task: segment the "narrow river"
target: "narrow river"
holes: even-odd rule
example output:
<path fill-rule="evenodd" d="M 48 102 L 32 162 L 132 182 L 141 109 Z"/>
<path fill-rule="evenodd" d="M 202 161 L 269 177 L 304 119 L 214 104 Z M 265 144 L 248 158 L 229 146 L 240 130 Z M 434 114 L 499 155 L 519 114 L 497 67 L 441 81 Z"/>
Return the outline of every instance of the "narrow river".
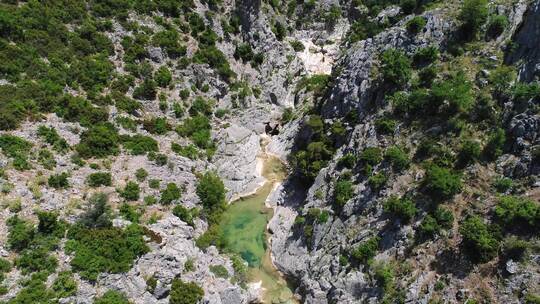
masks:
<path fill-rule="evenodd" d="M 250 283 L 260 284 L 263 289 L 263 303 L 267 304 L 278 303 L 290 304 L 297 303 L 286 281 L 276 269 L 272 263 L 268 246 L 268 233 L 266 227 L 273 214 L 272 209 L 265 206 L 265 202 L 268 196 L 277 183 L 281 182 L 286 176 L 286 169 L 284 165 L 278 158 L 265 154 L 259 157 L 263 163 L 263 175 L 266 179 L 266 183 L 253 194 L 234 201 L 227 209 L 220 224 L 221 238 L 226 241 L 225 251 L 239 254 L 249 265 L 249 279 Z"/>

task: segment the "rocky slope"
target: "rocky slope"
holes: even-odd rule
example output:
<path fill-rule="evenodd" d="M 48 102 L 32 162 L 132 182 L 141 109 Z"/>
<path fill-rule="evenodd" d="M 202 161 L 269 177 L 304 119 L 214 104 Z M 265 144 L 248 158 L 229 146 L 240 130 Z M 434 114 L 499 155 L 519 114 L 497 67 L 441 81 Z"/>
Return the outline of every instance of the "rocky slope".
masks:
<path fill-rule="evenodd" d="M 289 279 L 302 303 L 538 303 L 540 294 L 539 225 L 540 120 L 539 109 L 539 1 L 268 1 L 231 0 L 213 1 L 53 1 L 49 3 L 10 1 L 0 4 L 0 57 L 6 62 L 0 70 L 0 160 L 1 174 L 0 249 L 1 301 L 8 303 L 109 303 L 114 296 L 133 303 L 192 303 L 256 303 L 261 293 L 246 282 L 244 264 L 235 256 L 219 251 L 220 243 L 211 237 L 223 203 L 254 191 L 264 182 L 256 157 L 261 153 L 261 135 L 279 123 L 265 150 L 289 163 L 290 177 L 268 197 L 275 214 L 268 225 L 273 263 Z M 91 247 L 93 242 L 104 242 L 113 252 Z M 99 209 L 99 194 L 106 194 L 106 203 Z M 467 7 L 477 15 L 467 18 Z"/>

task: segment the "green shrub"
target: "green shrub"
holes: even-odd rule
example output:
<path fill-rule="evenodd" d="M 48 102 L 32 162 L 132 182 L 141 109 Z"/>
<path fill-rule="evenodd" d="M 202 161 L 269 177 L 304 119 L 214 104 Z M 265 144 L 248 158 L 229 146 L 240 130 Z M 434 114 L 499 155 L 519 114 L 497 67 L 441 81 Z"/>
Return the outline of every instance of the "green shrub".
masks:
<path fill-rule="evenodd" d="M 124 188 L 120 193 L 120 196 L 126 200 L 131 201 L 135 201 L 139 199 L 140 195 L 140 190 L 139 186 L 136 182 L 130 181 L 128 181 Z"/>
<path fill-rule="evenodd" d="M 72 296 L 76 294 L 78 288 L 77 283 L 73 277 L 72 273 L 68 271 L 61 271 L 58 275 L 51 287 L 51 288 L 56 294 L 59 298 L 66 298 Z"/>
<path fill-rule="evenodd" d="M 540 304 L 540 295 L 531 293 L 527 293 L 525 296 L 524 301 L 525 299 L 525 304 Z"/>
<path fill-rule="evenodd" d="M 102 193 L 97 193 L 90 196 L 88 207 L 86 211 L 79 217 L 78 223 L 85 227 L 90 228 L 106 228 L 112 226 L 111 215 L 111 210 L 108 204 L 108 199 L 106 195 Z"/>
<path fill-rule="evenodd" d="M 189 112 L 191 116 L 195 116 L 198 114 L 200 114 L 208 117 L 212 114 L 213 110 L 212 111 L 213 103 L 213 102 L 207 100 L 200 96 L 197 96 L 193 102 L 189 110 Z"/>
<path fill-rule="evenodd" d="M 392 196 L 386 200 L 383 204 L 384 211 L 388 213 L 393 214 L 391 215 L 400 219 L 405 223 L 409 223 L 416 215 L 417 209 L 414 202 L 410 198 L 404 197 L 399 198 L 396 196 Z"/>
<path fill-rule="evenodd" d="M 452 172 L 448 169 L 440 167 L 436 165 L 431 165 L 426 169 L 426 173 L 423 182 L 426 194 L 437 200 L 451 199 L 455 195 L 462 191 L 462 185 L 461 176 Z"/>
<path fill-rule="evenodd" d="M 488 138 L 488 141 L 483 150 L 483 154 L 490 160 L 494 160 L 501 155 L 502 155 L 504 146 L 506 142 L 506 133 L 502 128 L 498 128 L 491 132 Z"/>
<path fill-rule="evenodd" d="M 195 304 L 199 303 L 202 299 L 204 295 L 204 290 L 194 282 L 185 282 L 178 278 L 173 279 L 170 293 L 169 302 L 171 304 Z"/>
<path fill-rule="evenodd" d="M 145 119 L 143 122 L 143 128 L 147 131 L 152 134 L 156 134 L 161 135 L 165 134 L 170 130 L 170 126 L 167 121 L 168 120 L 164 117 L 154 117 L 150 119 Z"/>
<path fill-rule="evenodd" d="M 199 178 L 196 189 L 197 194 L 208 218 L 209 222 L 216 223 L 220 215 L 226 207 L 225 196 L 226 193 L 224 185 L 220 177 L 216 173 L 212 172 L 207 172 Z"/>
<path fill-rule="evenodd" d="M 410 165 L 410 160 L 408 155 L 401 148 L 396 146 L 392 146 L 387 149 L 385 153 L 385 159 L 389 161 L 393 168 L 399 171 L 401 171 L 407 169 Z"/>
<path fill-rule="evenodd" d="M 229 277 L 229 273 L 226 268 L 222 265 L 210 265 L 209 268 L 210 270 L 216 277 L 221 278 L 227 279 Z"/>
<path fill-rule="evenodd" d="M 172 79 L 172 75 L 168 68 L 165 66 L 161 66 L 155 73 L 154 78 L 158 86 L 162 87 L 166 87 L 171 83 Z"/>
<path fill-rule="evenodd" d="M 472 140 L 468 139 L 470 140 L 466 140 L 462 143 L 458 158 L 459 158 L 460 163 L 464 164 L 468 164 L 474 162 L 478 160 L 481 154 L 481 148 L 480 144 L 476 141 Z"/>
<path fill-rule="evenodd" d="M 388 179 L 387 175 L 381 172 L 378 173 L 373 175 L 368 178 L 368 183 L 373 190 L 377 191 L 383 188 L 386 184 L 388 180 Z"/>
<path fill-rule="evenodd" d="M 493 182 L 493 186 L 497 191 L 501 193 L 505 193 L 511 189 L 513 188 L 513 183 L 512 179 L 504 177 L 499 177 Z"/>
<path fill-rule="evenodd" d="M 138 134 L 132 136 L 128 135 L 122 135 L 120 138 L 122 144 L 125 149 L 129 150 L 131 154 L 136 155 L 141 155 L 150 152 L 159 152 L 158 144 L 156 140 L 149 136 L 145 136 Z"/>
<path fill-rule="evenodd" d="M 416 65 L 426 65 L 435 62 L 439 57 L 439 50 L 437 47 L 433 46 L 427 46 L 429 47 L 420 48 L 417 50 L 413 56 L 413 60 Z"/>
<path fill-rule="evenodd" d="M 199 114 L 195 116 L 184 120 L 182 125 L 179 125 L 176 129 L 177 133 L 181 136 L 188 137 L 193 141 L 196 146 L 203 149 L 208 148 L 211 144 L 211 128 L 210 123 L 208 118 Z"/>
<path fill-rule="evenodd" d="M 17 251 L 21 251 L 25 249 L 29 246 L 33 239 L 35 234 L 35 230 L 33 226 L 29 223 L 21 219 L 16 215 L 9 218 L 6 222 L 8 229 L 7 243 L 10 249 Z"/>
<path fill-rule="evenodd" d="M 157 92 L 156 88 L 157 86 L 156 82 L 152 79 L 150 78 L 146 78 L 141 84 L 134 89 L 133 94 L 133 98 L 147 100 L 154 100 L 156 97 Z"/>
<path fill-rule="evenodd" d="M 49 255 L 47 248 L 41 247 L 36 247 L 38 248 L 26 249 L 20 253 L 19 257 L 15 260 L 15 264 L 19 270 L 20 269 L 23 274 L 29 274 L 35 272 L 42 272 L 53 273 L 58 266 L 58 262 L 56 257 Z"/>
<path fill-rule="evenodd" d="M 530 244 L 525 240 L 520 239 L 514 236 L 512 236 L 505 239 L 502 245 L 501 254 L 502 252 L 502 258 L 507 259 L 513 259 L 517 261 L 522 260 L 525 254 L 530 247 Z"/>
<path fill-rule="evenodd" d="M 54 127 L 49 128 L 45 126 L 40 126 L 39 125 L 37 134 L 41 137 L 44 138 L 45 142 L 46 142 L 53 147 L 53 149 L 59 152 L 64 152 L 68 150 L 69 149 L 69 145 L 66 140 L 61 137 L 60 136 L 54 128 Z"/>
<path fill-rule="evenodd" d="M 389 135 L 394 133 L 397 125 L 397 123 L 395 120 L 386 118 L 380 118 L 382 119 L 377 119 L 375 122 L 375 127 L 377 131 L 381 134 L 384 134 Z"/>
<path fill-rule="evenodd" d="M 351 257 L 358 262 L 366 264 L 375 256 L 379 247 L 380 237 L 376 236 L 363 242 L 351 251 Z"/>
<path fill-rule="evenodd" d="M 80 143 L 75 147 L 80 156 L 84 158 L 88 158 L 92 157 L 101 158 L 111 155 L 117 154 L 119 150 L 118 147 L 119 137 L 116 128 L 109 123 L 100 123 L 91 127 L 82 133 Z"/>
<path fill-rule="evenodd" d="M 143 182 L 147 177 L 148 176 L 148 172 L 143 168 L 140 168 L 136 170 L 135 174 L 136 178 L 139 182 Z"/>
<path fill-rule="evenodd" d="M 537 231 L 540 226 L 540 205 L 539 203 L 527 198 L 514 196 L 502 196 L 495 208 L 495 215 L 498 221 L 505 227 L 509 229 L 522 229 L 525 231 Z"/>
<path fill-rule="evenodd" d="M 3 154 L 14 159 L 14 166 L 19 170 L 23 170 L 31 168 L 27 162 L 27 156 L 29 151 L 32 147 L 32 143 L 29 142 L 19 137 L 10 135 L 0 135 L 0 146 Z M 19 165 L 16 164 L 19 163 Z"/>
<path fill-rule="evenodd" d="M 382 161 L 382 152 L 380 148 L 376 147 L 366 147 L 362 152 L 359 157 L 359 160 L 366 164 L 373 166 L 377 165 L 378 164 Z"/>
<path fill-rule="evenodd" d="M 472 259 L 482 262 L 487 262 L 496 256 L 499 242 L 495 237 L 489 226 L 485 224 L 480 216 L 469 216 L 462 224 L 459 230 L 462 236 L 464 246 L 470 253 Z"/>
<path fill-rule="evenodd" d="M 334 202 L 338 207 L 342 207 L 353 197 L 354 193 L 353 183 L 349 180 L 344 179 L 340 179 L 340 180 L 336 182 L 334 192 Z"/>
<path fill-rule="evenodd" d="M 182 146 L 176 143 L 172 143 L 171 146 L 171 150 L 176 153 L 184 157 L 186 157 L 193 160 L 197 159 L 199 156 L 199 150 L 193 145 Z"/>
<path fill-rule="evenodd" d="M 118 291 L 114 290 L 108 290 L 108 291 L 104 293 L 102 297 L 96 297 L 93 304 L 127 304 L 131 303 L 129 301 L 124 294 Z"/>
<path fill-rule="evenodd" d="M 494 38 L 499 36 L 502 34 L 509 24 L 509 22 L 507 16 L 501 15 L 496 15 L 492 17 L 491 17 L 487 30 L 487 36 L 491 38 Z"/>
<path fill-rule="evenodd" d="M 408 32 L 413 34 L 417 34 L 418 33 L 424 28 L 426 24 L 426 20 L 424 17 L 420 16 L 415 16 L 406 23 L 406 27 Z"/>
<path fill-rule="evenodd" d="M 69 183 L 68 178 L 69 177 L 68 173 L 64 172 L 63 173 L 50 175 L 48 179 L 48 183 L 49 187 L 52 187 L 56 189 L 64 189 L 69 187 Z"/>
<path fill-rule="evenodd" d="M 473 38 L 479 31 L 483 24 L 487 21 L 489 12 L 488 7 L 488 0 L 464 0 L 459 17 L 462 22 L 462 29 L 464 34 L 469 38 Z"/>
<path fill-rule="evenodd" d="M 289 42 L 291 46 L 295 52 L 303 52 L 305 50 L 305 46 L 304 45 L 301 41 L 297 40 L 294 40 Z"/>
<path fill-rule="evenodd" d="M 191 226 L 194 226 L 194 218 L 197 212 L 197 210 L 193 209 L 189 209 L 181 205 L 176 205 L 173 209 L 172 211 L 173 215 L 177 216 L 178 218 L 186 223 Z"/>
<path fill-rule="evenodd" d="M 168 183 L 166 187 L 161 193 L 160 203 L 165 205 L 169 205 L 170 204 L 174 201 L 180 199 L 181 195 L 181 191 L 179 187 L 174 183 Z"/>
<path fill-rule="evenodd" d="M 93 173 L 89 174 L 86 180 L 88 185 L 92 187 L 109 186 L 113 185 L 112 184 L 111 174 L 108 172 L 95 172 L 97 173 Z"/>
<path fill-rule="evenodd" d="M 346 168 L 347 168 L 351 169 L 355 167 L 356 163 L 357 160 L 355 155 L 352 153 L 347 153 L 339 159 L 338 164 Z"/>
<path fill-rule="evenodd" d="M 150 179 L 148 182 L 149 187 L 153 189 L 158 189 L 160 186 L 160 180 L 156 179 Z"/>
<path fill-rule="evenodd" d="M 397 87 L 402 87 L 407 83 L 411 76 L 412 71 L 411 64 L 411 60 L 401 51 L 394 49 L 388 49 L 382 53 L 381 60 L 381 71 L 384 81 Z"/>
<path fill-rule="evenodd" d="M 235 59 L 242 59 L 243 62 L 247 62 L 252 60 L 254 55 L 250 44 L 248 43 L 244 43 L 236 46 L 236 48 L 234 54 Z"/>
<path fill-rule="evenodd" d="M 333 152 L 324 142 L 314 141 L 308 144 L 306 150 L 301 150 L 294 154 L 292 158 L 292 163 L 295 168 L 300 172 L 302 177 L 309 181 L 313 181 L 317 175 L 320 170 L 325 167 L 328 161 L 332 157 Z"/>
<path fill-rule="evenodd" d="M 432 87 L 430 100 L 430 110 L 437 112 L 451 114 L 467 112 L 472 106 L 474 102 L 474 98 L 472 90 L 472 83 L 467 78 L 466 74 L 464 72 L 460 71 L 453 74 L 447 79 L 436 81 Z"/>
<path fill-rule="evenodd" d="M 118 228 L 101 228 L 89 229 L 79 225 L 71 228 L 68 234 L 69 241 L 66 244 L 66 253 L 74 253 L 71 265 L 73 270 L 78 271 L 81 277 L 91 281 L 95 281 L 100 273 L 104 272 L 111 273 L 116 273 L 125 272 L 131 269 L 135 258 L 147 252 L 148 248 L 143 239 L 143 229 L 135 223 L 123 230 Z"/>
<path fill-rule="evenodd" d="M 406 14 L 410 14 L 415 10 L 417 5 L 417 1 L 415 0 L 401 0 L 400 2 L 400 6 L 403 13 Z"/>

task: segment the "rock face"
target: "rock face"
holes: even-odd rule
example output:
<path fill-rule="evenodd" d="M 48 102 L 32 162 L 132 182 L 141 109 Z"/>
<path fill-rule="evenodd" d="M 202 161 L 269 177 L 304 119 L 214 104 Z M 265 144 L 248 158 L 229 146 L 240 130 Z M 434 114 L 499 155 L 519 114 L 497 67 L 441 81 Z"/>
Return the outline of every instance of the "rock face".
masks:
<path fill-rule="evenodd" d="M 540 43 L 540 1 L 533 1 L 528 7 L 527 11 L 523 18 L 523 20 L 513 39 L 516 46 L 516 48 L 510 51 L 505 61 L 509 64 L 513 64 L 517 63 L 520 66 L 519 75 L 520 80 L 528 82 L 540 76 L 540 50 L 537 48 Z"/>
<path fill-rule="evenodd" d="M 399 48 L 412 55 L 416 49 L 433 45 L 438 46 L 444 43 L 454 26 L 448 18 L 444 18 L 444 14 L 439 11 L 425 13 L 426 23 L 425 29 L 419 35 L 412 35 L 404 28 L 405 20 L 398 25 L 377 36 L 359 42 L 351 46 L 341 60 L 337 63 L 342 69 L 331 89 L 329 99 L 323 106 L 322 113 L 325 118 L 343 117 L 349 112 L 354 110 L 358 112 L 361 119 L 368 109 L 369 105 L 377 102 L 383 97 L 380 92 L 376 75 L 374 75 L 374 69 L 378 60 L 377 56 L 383 50 L 391 48 Z"/>

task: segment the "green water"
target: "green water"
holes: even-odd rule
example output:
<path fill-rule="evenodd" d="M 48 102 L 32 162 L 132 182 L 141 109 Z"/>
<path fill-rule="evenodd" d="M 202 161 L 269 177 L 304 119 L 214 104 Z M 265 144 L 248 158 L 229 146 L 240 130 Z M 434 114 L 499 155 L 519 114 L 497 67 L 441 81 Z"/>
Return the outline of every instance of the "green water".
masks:
<path fill-rule="evenodd" d="M 221 239 L 225 241 L 225 250 L 231 252 L 239 254 L 249 265 L 249 282 L 261 282 L 264 289 L 263 299 L 264 303 L 297 303 L 286 282 L 273 266 L 267 246 L 267 235 L 266 226 L 272 215 L 272 210 L 265 206 L 266 199 L 275 184 L 283 179 L 285 175 L 285 169 L 282 163 L 276 158 L 268 157 L 264 162 L 263 174 L 268 181 L 254 194 L 236 201 L 229 206 L 222 219 L 219 230 Z"/>

